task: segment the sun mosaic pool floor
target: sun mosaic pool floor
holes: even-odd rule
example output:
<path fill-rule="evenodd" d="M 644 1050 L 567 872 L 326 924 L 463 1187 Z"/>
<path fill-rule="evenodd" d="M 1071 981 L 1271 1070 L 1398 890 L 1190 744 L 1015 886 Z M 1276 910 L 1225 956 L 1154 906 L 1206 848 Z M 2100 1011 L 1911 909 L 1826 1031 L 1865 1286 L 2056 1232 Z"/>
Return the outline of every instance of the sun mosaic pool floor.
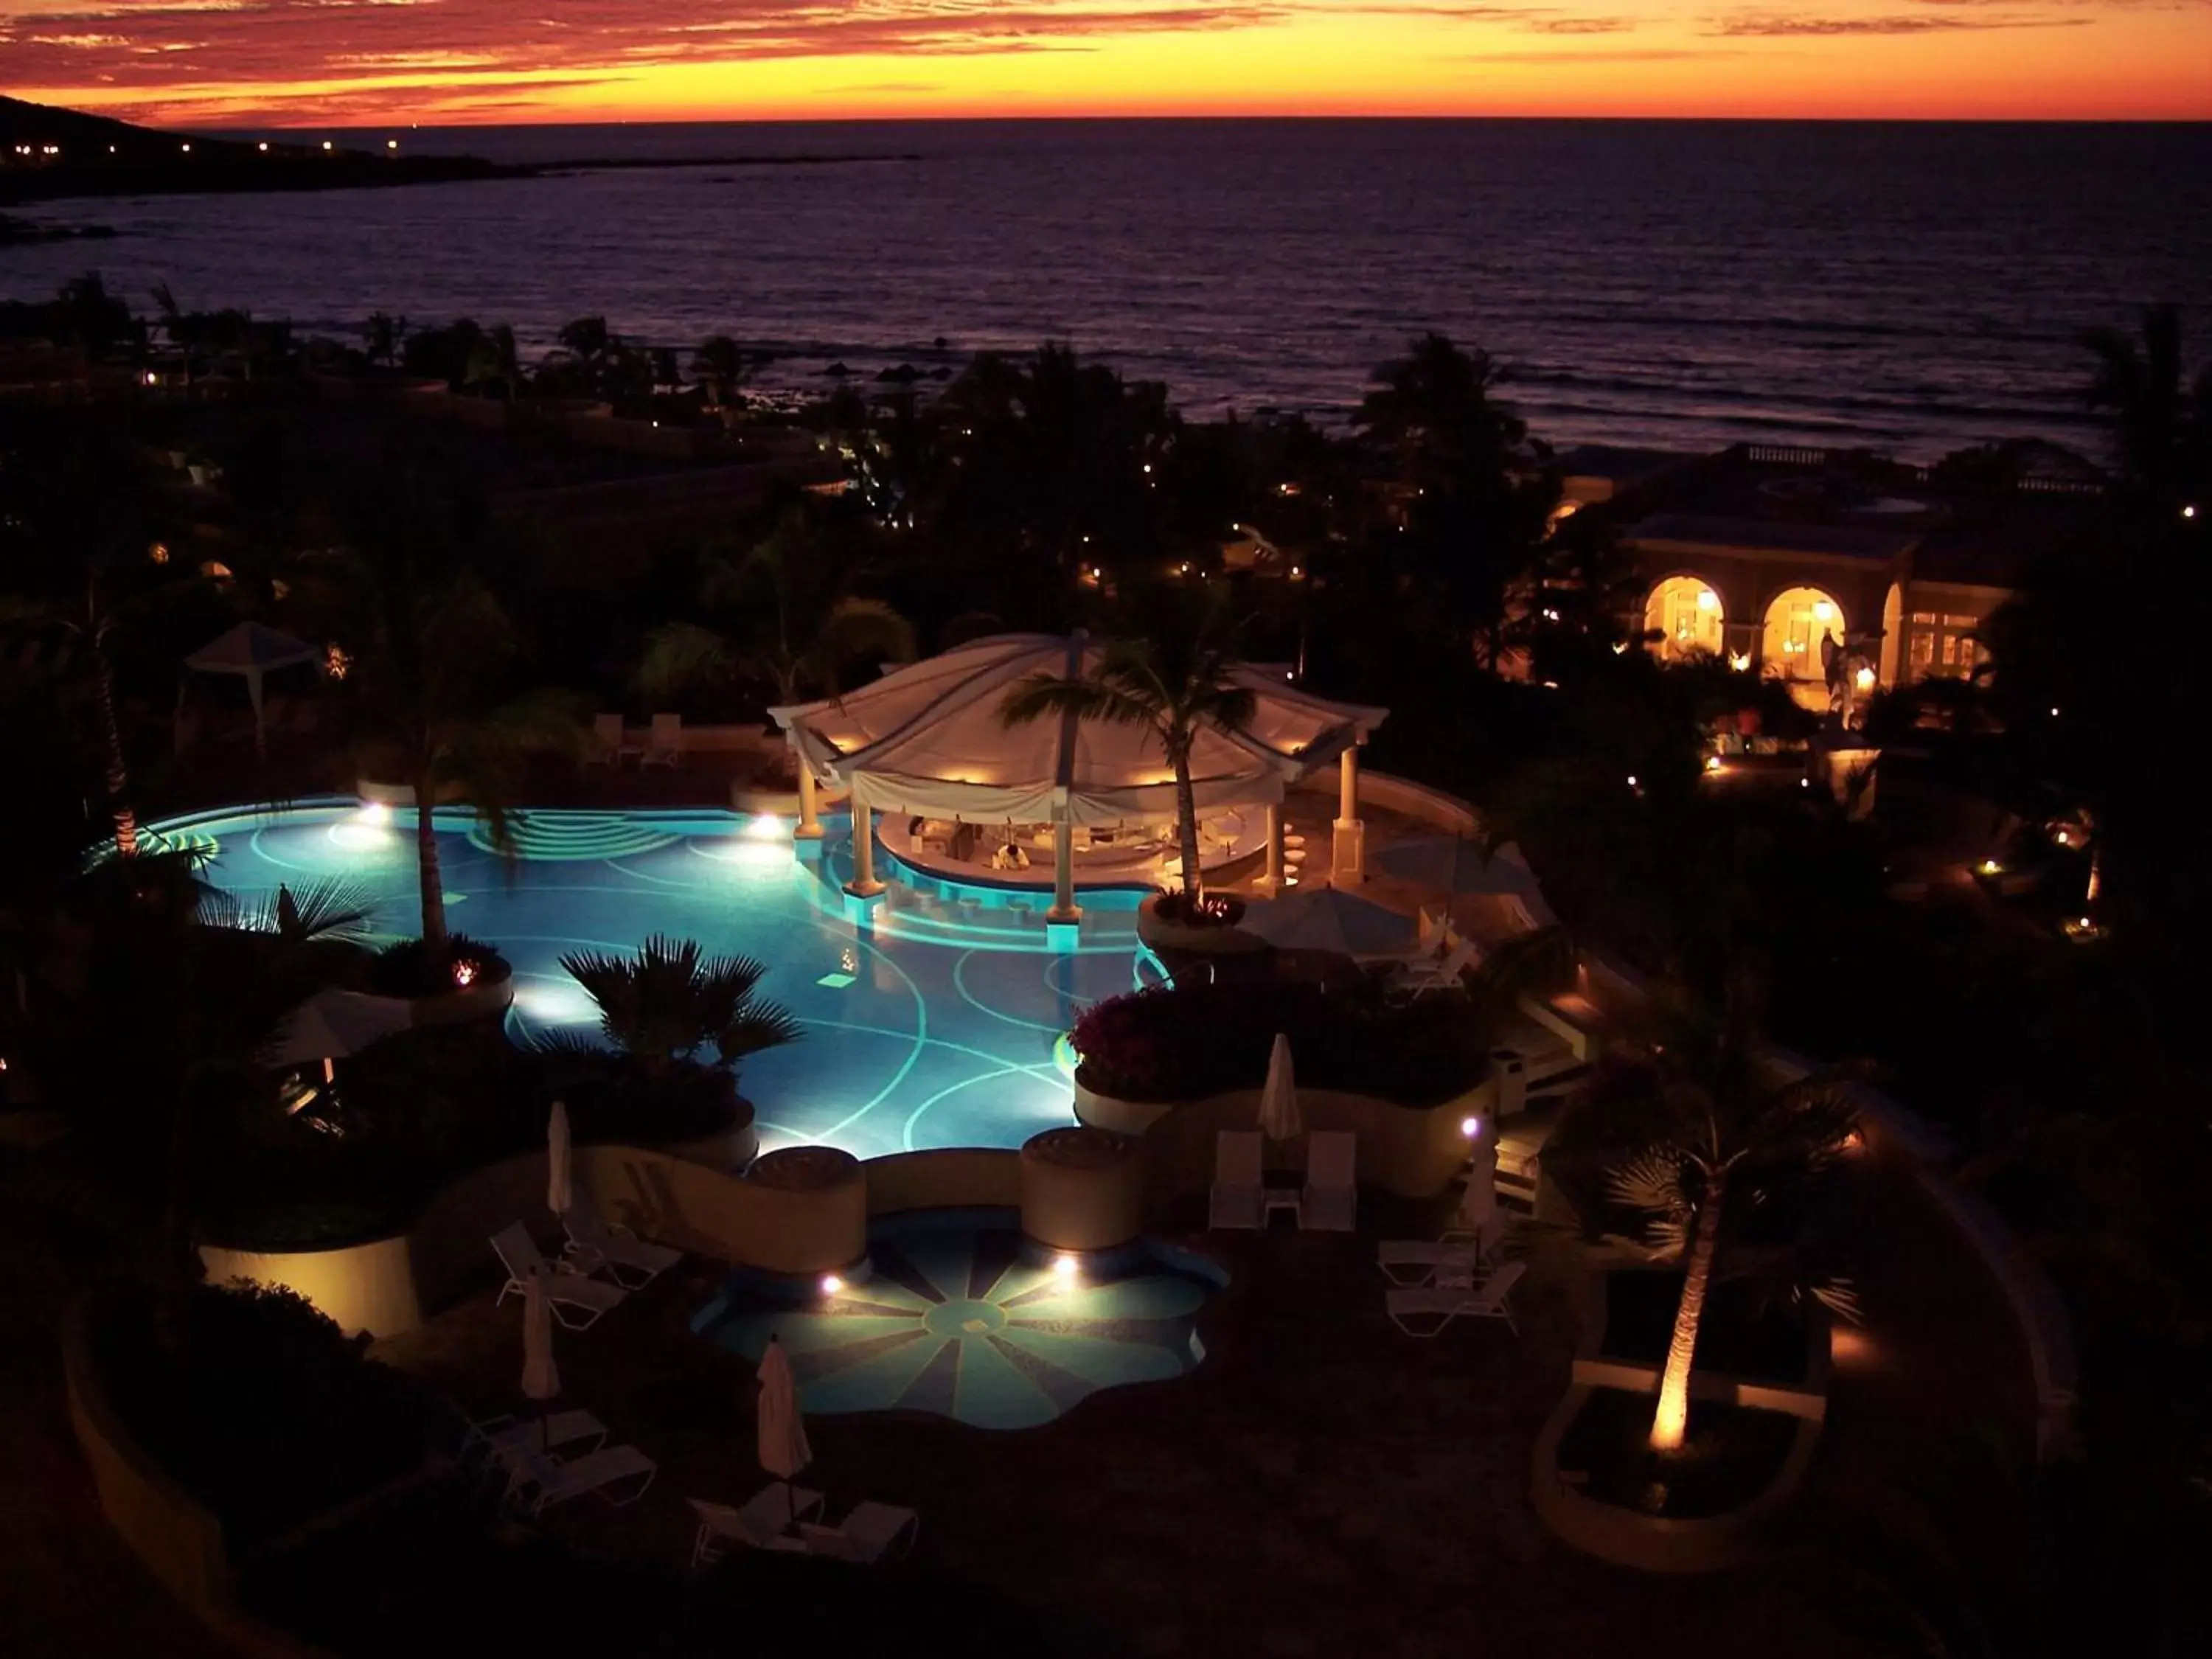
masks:
<path fill-rule="evenodd" d="M 1112 1269 L 1059 1267 L 1060 1259 L 1024 1241 L 1012 1216 L 994 1221 L 950 1215 L 903 1219 L 878 1232 L 870 1243 L 870 1278 L 815 1295 L 799 1307 L 736 1282 L 693 1322 L 708 1339 L 757 1364 L 772 1335 L 781 1340 L 792 1361 L 802 1409 L 810 1414 L 917 1410 L 991 1430 L 1022 1429 L 1048 1422 L 1098 1389 L 1181 1376 L 1204 1357 L 1193 1322 L 1208 1295 L 1223 1281 L 1210 1264 L 1144 1255 Z"/>
<path fill-rule="evenodd" d="M 1063 1038 L 1085 1006 L 1136 986 L 1158 968 L 1134 933 L 1135 891 L 1088 892 L 1077 947 L 1056 950 L 1042 920 L 1048 897 L 939 882 L 880 860 L 896 878 L 865 925 L 850 919 L 842 885 L 852 870 L 848 824 L 832 820 L 818 860 L 798 857 L 787 823 L 722 812 L 531 811 L 517 820 L 515 857 L 501 860 L 469 814 L 441 811 L 436 822 L 451 927 L 501 947 L 515 969 L 513 1034 L 594 1030 L 597 1011 L 558 963 L 562 954 L 582 948 L 629 951 L 654 933 L 697 939 L 709 952 L 750 954 L 769 964 L 762 991 L 800 1019 L 804 1040 L 746 1061 L 739 1085 L 756 1106 L 763 1148 L 804 1142 L 830 1143 L 862 1158 L 943 1146 L 1015 1147 L 1036 1132 L 1072 1121 L 1072 1055 Z M 418 931 L 419 903 L 411 818 L 337 802 L 199 816 L 151 826 L 158 837 L 201 852 L 214 884 L 244 896 L 271 894 L 278 886 L 340 877 L 366 888 L 388 938 Z"/>

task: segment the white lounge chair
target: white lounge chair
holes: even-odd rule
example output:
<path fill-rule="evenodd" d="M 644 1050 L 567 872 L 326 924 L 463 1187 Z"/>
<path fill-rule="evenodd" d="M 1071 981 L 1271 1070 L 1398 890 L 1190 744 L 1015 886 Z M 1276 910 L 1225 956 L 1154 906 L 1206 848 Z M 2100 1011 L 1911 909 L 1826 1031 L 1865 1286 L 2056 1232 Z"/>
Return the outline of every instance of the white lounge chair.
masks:
<path fill-rule="evenodd" d="M 1209 1229 L 1260 1229 L 1264 1225 L 1266 1197 L 1262 1174 L 1263 1139 L 1260 1131 L 1218 1131 L 1217 1135 L 1217 1168 L 1209 1200 Z"/>
<path fill-rule="evenodd" d="M 657 1464 L 633 1445 L 605 1447 L 571 1461 L 561 1461 L 531 1451 L 517 1455 L 507 1500 L 526 1516 L 535 1516 L 550 1508 L 588 1492 L 599 1492 L 615 1506 L 624 1506 L 642 1498 L 657 1473 Z M 617 1497 L 612 1489 L 627 1488 L 635 1480 L 635 1487 Z"/>
<path fill-rule="evenodd" d="M 578 1447 L 586 1452 L 599 1449 L 608 1439 L 608 1428 L 587 1410 L 574 1409 L 530 1420 L 507 1414 L 468 1424 L 459 1459 L 465 1468 L 472 1457 L 483 1455 L 490 1465 L 503 1467 L 509 1454 L 534 1451 L 574 1455 Z"/>
<path fill-rule="evenodd" d="M 1386 1295 L 1388 1316 L 1408 1335 L 1431 1338 L 1458 1316 L 1501 1318 L 1518 1334 L 1509 1304 L 1509 1296 L 1526 1271 L 1526 1262 L 1516 1261 L 1503 1265 L 1480 1286 L 1436 1285 L 1392 1289 Z"/>
<path fill-rule="evenodd" d="M 691 1559 L 694 1571 L 720 1558 L 729 1542 L 756 1548 L 775 1548 L 781 1540 L 798 1543 L 793 1528 L 807 1516 L 821 1513 L 823 1494 L 778 1481 L 765 1486 L 740 1509 L 695 1498 L 688 1500 L 700 1520 Z"/>
<path fill-rule="evenodd" d="M 831 1559 L 872 1564 L 880 1559 L 903 1539 L 902 1553 L 911 1548 L 919 1533 L 919 1516 L 915 1510 L 872 1501 L 862 1501 L 836 1527 L 801 1522 L 798 1530 L 811 1552 Z"/>
<path fill-rule="evenodd" d="M 682 718 L 680 714 L 654 713 L 651 718 L 648 738 L 641 756 L 641 766 L 660 765 L 674 768 L 680 764 L 682 755 Z"/>
<path fill-rule="evenodd" d="M 1384 1241 L 1378 1247 L 1378 1267 L 1394 1284 L 1408 1286 L 1434 1283 L 1447 1285 L 1470 1283 L 1484 1261 L 1479 1245 L 1472 1242 Z"/>
<path fill-rule="evenodd" d="M 626 757 L 642 757 L 643 746 L 629 742 L 623 718 L 620 713 L 601 713 L 595 715 L 593 724 L 593 741 L 585 756 L 585 764 L 605 764 L 617 769 Z"/>
<path fill-rule="evenodd" d="M 1352 1231 L 1355 1224 L 1357 1137 L 1353 1133 L 1315 1131 L 1308 1136 L 1306 1181 L 1301 1196 L 1298 1218 L 1301 1229 L 1324 1231 Z"/>
<path fill-rule="evenodd" d="M 614 1281 L 626 1290 L 641 1290 L 683 1261 L 684 1253 L 673 1248 L 640 1241 L 629 1229 L 602 1220 L 580 1197 L 562 1218 L 568 1237 L 563 1256 L 574 1269 L 588 1274 L 604 1268 Z"/>
<path fill-rule="evenodd" d="M 1418 957 L 1402 965 L 1392 981 L 1398 989 L 1412 991 L 1416 996 L 1429 991 L 1462 988 L 1464 973 L 1479 963 L 1481 953 L 1478 943 L 1462 938 L 1439 956 Z"/>
<path fill-rule="evenodd" d="M 520 1221 L 511 1224 L 489 1241 L 509 1276 L 495 1303 L 501 1304 L 509 1295 L 526 1295 L 528 1278 L 533 1273 L 542 1275 L 554 1316 L 563 1326 L 574 1330 L 584 1330 L 625 1299 L 627 1293 L 622 1287 L 588 1277 L 564 1260 L 558 1267 L 548 1262 Z M 586 1317 L 573 1317 L 564 1309 L 581 1310 Z"/>

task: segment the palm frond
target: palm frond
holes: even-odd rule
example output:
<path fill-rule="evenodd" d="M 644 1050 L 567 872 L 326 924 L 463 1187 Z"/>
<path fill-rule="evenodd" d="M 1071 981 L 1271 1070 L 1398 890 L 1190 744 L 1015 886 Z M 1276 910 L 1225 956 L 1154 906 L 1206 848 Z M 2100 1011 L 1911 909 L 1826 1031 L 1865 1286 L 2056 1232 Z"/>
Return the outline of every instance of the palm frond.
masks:
<path fill-rule="evenodd" d="M 1864 1324 L 1864 1309 L 1854 1282 L 1847 1277 L 1835 1277 L 1807 1285 L 1804 1291 L 1846 1323 L 1855 1327 Z"/>
<path fill-rule="evenodd" d="M 1098 679 L 1068 679 L 1039 672 L 1011 687 L 999 709 L 1002 722 L 1011 728 L 1049 717 L 1072 715 L 1079 720 L 1114 725 L 1152 726 L 1157 723 L 1158 712 L 1123 689 Z"/>
<path fill-rule="evenodd" d="M 796 1016 L 777 1005 L 765 1004 L 748 1008 L 724 1025 L 713 1040 L 722 1061 L 732 1065 L 755 1054 L 798 1042 L 804 1036 L 804 1026 Z"/>
<path fill-rule="evenodd" d="M 375 901 L 368 887 L 342 877 L 313 882 L 295 891 L 289 884 L 280 886 L 275 895 L 237 907 L 224 924 L 241 930 L 275 934 L 295 945 L 321 942 L 365 943 L 374 932 Z"/>
<path fill-rule="evenodd" d="M 649 638 L 635 682 L 646 695 L 657 696 L 726 678 L 737 672 L 739 659 L 726 639 L 714 630 L 693 623 L 676 623 L 659 627 Z"/>
<path fill-rule="evenodd" d="M 1686 1215 L 1690 1206 L 1682 1182 L 1682 1166 L 1680 1156 L 1672 1147 L 1652 1147 L 1635 1155 L 1607 1171 L 1606 1185 L 1607 1196 L 1614 1203 L 1657 1217 Z"/>

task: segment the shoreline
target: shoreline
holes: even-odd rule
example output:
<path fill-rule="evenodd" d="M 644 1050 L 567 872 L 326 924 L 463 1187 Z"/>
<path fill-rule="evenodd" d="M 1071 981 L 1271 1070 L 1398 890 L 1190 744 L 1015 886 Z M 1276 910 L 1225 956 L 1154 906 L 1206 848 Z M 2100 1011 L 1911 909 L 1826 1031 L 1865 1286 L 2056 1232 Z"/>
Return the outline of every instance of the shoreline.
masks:
<path fill-rule="evenodd" d="M 0 207 L 130 197 L 295 193 L 570 177 L 586 173 L 677 169 L 813 167 L 920 161 L 918 152 L 862 154 L 745 155 L 693 158 L 581 158 L 546 162 L 501 163 L 471 156 L 380 157 L 349 154 L 301 159 L 268 157 L 154 166 L 128 163 L 37 169 L 0 175 Z"/>

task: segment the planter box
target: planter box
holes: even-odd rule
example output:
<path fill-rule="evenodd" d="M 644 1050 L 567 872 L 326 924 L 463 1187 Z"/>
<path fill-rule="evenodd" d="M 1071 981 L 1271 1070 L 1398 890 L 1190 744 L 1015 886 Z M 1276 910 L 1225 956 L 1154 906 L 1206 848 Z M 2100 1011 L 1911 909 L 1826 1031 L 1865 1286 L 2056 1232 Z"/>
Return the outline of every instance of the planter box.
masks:
<path fill-rule="evenodd" d="M 1137 927 L 1140 940 L 1155 951 L 1176 951 L 1190 954 L 1213 955 L 1250 954 L 1272 949 L 1266 942 L 1229 925 L 1199 927 L 1161 916 L 1158 906 L 1167 895 L 1155 895 L 1145 900 L 1139 908 Z"/>
<path fill-rule="evenodd" d="M 1807 1322 L 1808 1363 L 1802 1386 L 1692 1371 L 1691 1397 L 1777 1413 L 1796 1419 L 1791 1442 L 1774 1479 L 1748 1503 L 1723 1514 L 1688 1519 L 1649 1515 L 1591 1497 L 1565 1480 L 1559 1465 L 1559 1445 L 1598 1388 L 1657 1395 L 1661 1366 L 1603 1356 L 1595 1352 L 1606 1328 L 1604 1275 L 1593 1271 L 1584 1275 L 1581 1351 L 1574 1360 L 1571 1386 L 1544 1425 L 1531 1455 L 1531 1497 L 1540 1517 L 1563 1540 L 1615 1565 L 1656 1572 L 1707 1572 L 1758 1560 L 1773 1553 L 1781 1543 L 1775 1524 L 1802 1490 L 1823 1428 L 1832 1367 L 1828 1322 L 1818 1312 Z"/>

